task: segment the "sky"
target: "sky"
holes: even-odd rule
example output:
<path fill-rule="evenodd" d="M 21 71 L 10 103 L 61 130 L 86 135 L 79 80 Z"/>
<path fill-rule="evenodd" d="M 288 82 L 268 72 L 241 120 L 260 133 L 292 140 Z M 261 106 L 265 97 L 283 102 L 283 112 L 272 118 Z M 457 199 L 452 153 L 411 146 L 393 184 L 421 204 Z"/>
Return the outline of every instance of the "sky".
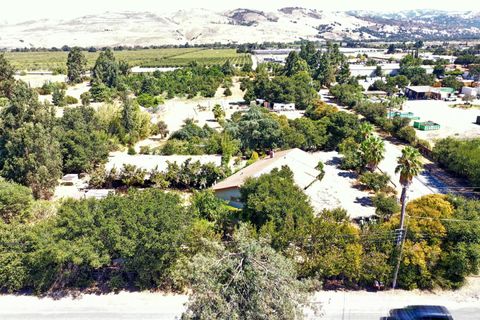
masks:
<path fill-rule="evenodd" d="M 458 0 L 454 1 L 430 0 L 403 0 L 399 1 L 387 0 L 280 0 L 177 0 L 170 1 L 160 0 L 7 0 L 3 0 L 0 11 L 0 22 L 17 22 L 43 18 L 66 19 L 77 17 L 88 14 L 101 13 L 107 11 L 150 11 L 156 13 L 172 12 L 180 9 L 199 8 L 206 8 L 220 11 L 239 7 L 266 10 L 273 10 L 281 7 L 296 6 L 329 11 L 342 10 L 362 10 L 393 11 L 415 9 L 460 10 L 480 10 L 477 0 Z"/>

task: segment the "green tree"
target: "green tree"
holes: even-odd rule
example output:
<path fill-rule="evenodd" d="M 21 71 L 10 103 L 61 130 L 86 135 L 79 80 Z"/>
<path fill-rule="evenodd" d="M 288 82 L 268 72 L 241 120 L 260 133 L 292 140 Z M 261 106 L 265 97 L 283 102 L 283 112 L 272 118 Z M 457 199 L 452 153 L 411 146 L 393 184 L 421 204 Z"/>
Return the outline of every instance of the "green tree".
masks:
<path fill-rule="evenodd" d="M 65 90 L 58 88 L 58 86 L 54 86 L 53 88 L 52 97 L 52 101 L 53 105 L 60 107 L 65 107 L 66 105 L 66 101 Z"/>
<path fill-rule="evenodd" d="M 305 71 L 309 71 L 309 69 L 306 61 L 301 58 L 300 57 L 296 51 L 291 51 L 286 59 L 285 65 L 284 69 L 287 76 L 292 76 L 300 72 Z"/>
<path fill-rule="evenodd" d="M 455 76 L 446 76 L 442 81 L 442 86 L 446 87 L 450 87 L 457 91 L 461 90 L 462 86 L 463 88 L 463 83 L 457 80 Z"/>
<path fill-rule="evenodd" d="M 346 62 L 341 65 L 338 73 L 336 77 L 337 82 L 341 84 L 347 83 L 350 78 L 351 75 L 349 67 L 349 64 Z"/>
<path fill-rule="evenodd" d="M 74 83 L 80 83 L 83 81 L 83 77 L 86 71 L 87 63 L 86 57 L 83 53 L 80 48 L 74 46 L 69 52 L 67 59 L 67 75 L 69 82 Z"/>
<path fill-rule="evenodd" d="M 232 64 L 230 60 L 229 59 L 222 65 L 221 69 L 222 73 L 227 76 L 231 76 L 235 74 L 235 68 Z"/>
<path fill-rule="evenodd" d="M 281 143 L 281 134 L 282 134 L 280 125 L 264 108 L 258 107 L 252 107 L 245 113 L 244 113 L 238 122 L 229 124 L 226 129 L 233 137 L 238 138 L 241 142 L 242 151 L 247 149 L 261 151 L 276 149 Z"/>
<path fill-rule="evenodd" d="M 182 314 L 182 319 L 237 319 L 241 320 L 254 319 L 303 319 L 302 305 L 307 304 L 306 287 L 297 280 L 294 264 L 271 248 L 265 240 L 254 240 L 244 225 L 235 232 L 232 244 L 226 246 L 212 243 L 210 252 L 198 254 L 188 266 L 188 276 L 192 289 L 192 293 L 187 304 L 187 310 Z"/>
<path fill-rule="evenodd" d="M 119 66 L 117 62 L 111 49 L 107 49 L 100 53 L 92 70 L 92 83 L 96 81 L 102 83 L 111 88 L 116 87 L 118 80 L 119 70 Z"/>
<path fill-rule="evenodd" d="M 273 169 L 269 174 L 265 174 L 257 178 L 251 178 L 247 180 L 240 190 L 241 195 L 240 199 L 244 206 L 241 215 L 242 220 L 251 223 L 259 230 L 269 235 L 272 239 L 272 246 L 277 249 L 286 249 L 292 243 L 298 240 L 298 233 L 296 232 L 301 226 L 309 223 L 313 217 L 313 210 L 305 193 L 294 183 L 292 171 L 288 167 L 284 166 L 280 169 Z"/>
<path fill-rule="evenodd" d="M 320 84 L 324 86 L 329 88 L 331 85 L 335 80 L 335 75 L 336 71 L 335 67 L 330 60 L 326 52 L 321 57 L 319 63 L 319 65 L 315 72 L 315 79 L 319 80 Z"/>
<path fill-rule="evenodd" d="M 313 42 L 311 41 L 304 41 L 306 42 L 302 42 L 301 47 L 300 54 L 299 52 L 299 57 L 306 61 L 307 63 L 310 67 L 314 66 L 316 58 L 316 55 L 317 51 Z"/>
<path fill-rule="evenodd" d="M 14 67 L 10 64 L 6 58 L 4 53 L 0 53 L 0 83 L 4 81 L 10 81 L 14 79 L 13 77 L 15 72 L 15 71 Z"/>
<path fill-rule="evenodd" d="M 13 87 L 9 98 L 10 102 L 8 106 L 0 110 L 0 116 L 3 120 L 0 124 L 0 174 L 7 179 L 31 187 L 35 198 L 48 198 L 61 175 L 61 158 L 55 123 L 55 114 L 53 106 L 38 103 L 38 95 L 23 82 L 17 82 Z"/>
<path fill-rule="evenodd" d="M 66 173 L 76 173 L 89 172 L 99 165 L 105 162 L 108 158 L 109 146 L 108 135 L 101 127 L 98 117 L 95 111 L 92 107 L 83 107 L 67 108 L 66 109 L 60 123 L 62 130 L 60 137 L 60 143 L 63 161 L 63 171 Z"/>

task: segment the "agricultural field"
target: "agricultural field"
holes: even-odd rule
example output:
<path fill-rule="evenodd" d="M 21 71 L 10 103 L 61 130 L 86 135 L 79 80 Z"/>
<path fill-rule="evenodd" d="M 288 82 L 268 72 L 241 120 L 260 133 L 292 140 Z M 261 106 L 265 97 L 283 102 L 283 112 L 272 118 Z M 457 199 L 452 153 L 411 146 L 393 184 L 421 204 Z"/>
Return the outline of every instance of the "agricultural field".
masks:
<path fill-rule="evenodd" d="M 131 50 L 115 51 L 115 55 L 118 60 L 126 60 L 131 66 L 154 67 L 179 67 L 184 66 L 193 61 L 197 61 L 200 65 L 211 65 L 222 64 L 228 60 L 238 66 L 242 66 L 247 63 L 251 62 L 249 54 L 238 54 L 235 49 L 186 48 L 164 48 L 162 49 L 153 49 Z M 6 57 L 14 66 L 18 70 L 40 70 L 65 71 L 68 52 L 7 52 Z M 100 52 L 96 52 L 84 52 L 87 59 L 89 68 L 92 68 Z"/>

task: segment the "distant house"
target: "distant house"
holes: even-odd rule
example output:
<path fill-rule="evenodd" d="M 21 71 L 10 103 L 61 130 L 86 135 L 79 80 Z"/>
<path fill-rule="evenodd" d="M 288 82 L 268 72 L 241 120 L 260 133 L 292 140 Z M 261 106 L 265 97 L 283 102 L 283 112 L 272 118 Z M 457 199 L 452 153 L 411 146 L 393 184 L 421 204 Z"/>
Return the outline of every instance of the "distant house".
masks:
<path fill-rule="evenodd" d="M 242 209 L 243 205 L 240 200 L 240 188 L 248 178 L 255 178 L 268 173 L 275 169 L 284 166 L 288 166 L 293 172 L 295 182 L 300 188 L 305 189 L 315 181 L 319 173 L 314 167 L 319 163 L 312 155 L 297 148 L 288 150 L 277 152 L 266 158 L 259 160 L 222 181 L 212 187 L 217 197 L 226 200 L 231 206 Z"/>
<path fill-rule="evenodd" d="M 295 111 L 295 104 L 293 103 L 279 103 L 275 102 L 271 108 L 271 110 L 276 112 L 287 111 Z"/>
<path fill-rule="evenodd" d="M 432 87 L 428 86 L 407 86 L 405 89 L 405 96 L 409 99 L 419 100 L 422 99 L 428 99 L 431 97 Z"/>

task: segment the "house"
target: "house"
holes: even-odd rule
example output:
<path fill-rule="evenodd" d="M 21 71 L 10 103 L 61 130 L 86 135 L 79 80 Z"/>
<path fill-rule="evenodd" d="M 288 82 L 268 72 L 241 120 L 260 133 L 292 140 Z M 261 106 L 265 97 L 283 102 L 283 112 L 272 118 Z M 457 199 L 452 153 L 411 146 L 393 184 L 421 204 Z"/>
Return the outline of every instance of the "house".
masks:
<path fill-rule="evenodd" d="M 271 110 L 276 112 L 285 111 L 295 111 L 295 104 L 293 103 L 279 103 L 275 102 L 277 103 L 273 103 L 273 107 L 272 105 Z"/>
<path fill-rule="evenodd" d="M 318 161 L 310 154 L 297 148 L 273 153 L 267 158 L 261 159 L 239 171 L 222 181 L 212 187 L 217 197 L 227 201 L 231 206 L 242 209 L 243 205 L 240 201 L 240 189 L 248 178 L 255 178 L 268 173 L 275 169 L 284 166 L 288 166 L 293 173 L 295 182 L 300 188 L 304 190 L 316 181 L 319 171 L 315 169 Z"/>

